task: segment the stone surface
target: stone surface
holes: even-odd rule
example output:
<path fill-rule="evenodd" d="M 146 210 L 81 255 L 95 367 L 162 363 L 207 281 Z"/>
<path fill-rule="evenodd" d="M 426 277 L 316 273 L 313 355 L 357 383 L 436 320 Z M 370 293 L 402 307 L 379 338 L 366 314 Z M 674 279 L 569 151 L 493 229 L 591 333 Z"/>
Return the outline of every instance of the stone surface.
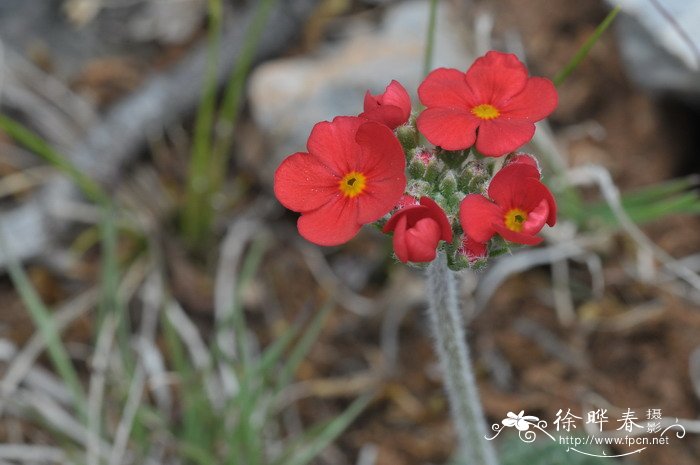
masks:
<path fill-rule="evenodd" d="M 670 92 L 693 100 L 696 104 L 700 104 L 700 59 L 698 55 L 700 47 L 700 2 L 684 0 L 665 0 L 661 1 L 637 0 L 622 0 L 608 3 L 620 4 L 624 12 L 616 21 L 616 27 L 620 43 L 621 52 L 631 78 L 645 88 L 658 92 Z"/>
<path fill-rule="evenodd" d="M 415 93 L 421 78 L 429 5 L 427 1 L 412 1 L 398 4 L 388 10 L 379 27 L 364 23 L 354 26 L 342 40 L 328 45 L 315 56 L 306 56 L 270 61 L 257 68 L 251 78 L 249 94 L 253 116 L 256 122 L 269 136 L 272 155 L 267 162 L 269 170 L 273 170 L 286 155 L 305 150 L 307 138 L 314 124 L 338 115 L 355 115 L 361 112 L 365 93 L 368 89 L 374 94 L 381 93 L 392 79 L 400 81 L 412 96 L 414 108 L 419 104 Z M 446 2 L 440 2 L 440 6 L 433 67 L 446 66 L 465 70 L 475 57 L 467 50 L 464 24 L 453 23 L 450 18 L 451 12 Z"/>

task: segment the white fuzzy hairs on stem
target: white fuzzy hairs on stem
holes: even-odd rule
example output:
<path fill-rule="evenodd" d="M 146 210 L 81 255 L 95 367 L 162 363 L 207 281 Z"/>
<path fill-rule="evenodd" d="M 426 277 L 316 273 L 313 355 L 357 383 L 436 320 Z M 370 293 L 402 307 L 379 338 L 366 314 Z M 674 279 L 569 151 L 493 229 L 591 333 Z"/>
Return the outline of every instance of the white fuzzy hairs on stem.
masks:
<path fill-rule="evenodd" d="M 443 374 L 451 411 L 458 435 L 460 446 L 460 457 L 465 463 L 477 465 L 498 465 L 496 455 L 491 443 L 485 439 L 486 431 L 484 423 L 484 416 L 479 399 L 476 384 L 463 329 L 463 321 L 458 302 L 456 282 L 454 274 L 447 266 L 447 261 L 444 253 L 440 253 L 427 269 L 429 312 L 430 324 Z"/>

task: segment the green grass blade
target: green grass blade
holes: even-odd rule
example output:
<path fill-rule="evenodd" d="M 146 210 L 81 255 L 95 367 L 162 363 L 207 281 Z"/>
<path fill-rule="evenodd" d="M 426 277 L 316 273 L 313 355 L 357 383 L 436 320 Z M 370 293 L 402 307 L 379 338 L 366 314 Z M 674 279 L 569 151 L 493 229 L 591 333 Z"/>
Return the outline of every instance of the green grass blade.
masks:
<path fill-rule="evenodd" d="M 10 277 L 33 321 L 45 342 L 50 359 L 57 372 L 71 392 L 74 402 L 74 406 L 83 421 L 87 422 L 87 397 L 65 347 L 62 342 L 51 313 L 28 278 L 22 266 L 12 255 L 6 244 L 4 237 L 0 232 L 0 251 L 5 256 Z"/>
<path fill-rule="evenodd" d="M 209 402 L 205 391 L 203 375 L 194 368 L 185 353 L 184 345 L 172 323 L 165 317 L 162 321 L 167 351 L 171 358 L 172 367 L 180 380 L 180 392 L 182 404 L 182 422 L 176 433 L 185 454 L 198 463 L 205 464 L 216 462 L 206 460 L 211 456 L 204 451 L 213 450 L 215 434 L 221 426 L 216 423 L 223 420 L 220 415 L 215 412 Z"/>
<path fill-rule="evenodd" d="M 264 350 L 256 367 L 257 376 L 263 376 L 270 372 L 275 365 L 281 358 L 293 340 L 297 337 L 301 330 L 302 326 L 298 324 L 295 324 L 285 329 L 283 333 L 275 339 L 275 341 L 268 347 Z"/>
<path fill-rule="evenodd" d="M 680 194 L 688 191 L 698 186 L 698 180 L 696 176 L 691 176 L 683 178 L 670 180 L 625 193 L 622 196 L 622 201 L 624 206 L 646 205 L 652 203 L 662 200 L 676 194 Z"/>
<path fill-rule="evenodd" d="M 230 413 L 237 416 L 237 420 L 230 434 L 231 455 L 228 462 L 232 464 L 243 463 L 251 465 L 256 465 L 262 461 L 262 434 L 260 422 L 261 418 L 255 414 L 262 394 L 260 371 L 248 349 L 248 329 L 242 304 L 241 295 L 243 291 L 253 279 L 259 268 L 268 245 L 268 238 L 263 235 L 252 241 L 241 266 L 237 284 L 237 291 L 230 314 L 234 333 L 236 340 L 237 359 L 240 376 L 240 383 L 238 395 L 233 398 L 228 407 Z"/>
<path fill-rule="evenodd" d="M 623 194 L 621 200 L 624 209 L 635 223 L 644 223 L 660 219 L 672 214 L 696 214 L 700 209 L 700 194 L 692 189 L 697 185 L 697 181 L 694 177 L 682 178 L 684 179 L 673 180 L 646 187 L 636 191 Z M 587 225 L 594 228 L 600 226 L 617 228 L 619 224 L 614 214 L 607 203 L 602 200 L 585 206 L 579 213 L 578 219 L 582 225 Z"/>
<path fill-rule="evenodd" d="M 301 363 L 308 353 L 314 343 L 317 339 L 329 314 L 334 307 L 334 301 L 331 299 L 320 309 L 308 326 L 302 337 L 293 348 L 285 364 L 280 371 L 277 387 L 279 391 L 290 383 L 294 374 Z"/>
<path fill-rule="evenodd" d="M 215 119 L 217 84 L 217 71 L 219 63 L 222 19 L 222 0 L 209 0 L 208 59 L 203 92 L 196 116 L 194 132 L 194 138 L 187 182 L 187 188 L 182 223 L 183 231 L 190 246 L 202 245 L 208 231 L 209 218 L 212 208 L 209 202 L 208 191 L 211 157 L 211 140 Z"/>
<path fill-rule="evenodd" d="M 273 462 L 274 465 L 306 465 L 312 460 L 332 442 L 354 421 L 370 402 L 374 396 L 373 394 L 365 394 L 357 399 L 341 414 L 325 424 L 313 427 L 309 430 L 297 441 L 293 441 L 281 455 L 278 459 Z"/>
<path fill-rule="evenodd" d="M 618 13 L 621 11 L 621 7 L 616 6 L 596 28 L 592 35 L 587 39 L 568 63 L 553 79 L 555 86 L 561 85 L 586 57 L 591 49 L 613 22 Z"/>
<path fill-rule="evenodd" d="M 241 297 L 243 291 L 256 274 L 268 245 L 268 239 L 264 234 L 252 241 L 252 242 L 247 252 L 240 270 L 233 307 L 230 312 L 231 321 L 236 339 L 236 348 L 244 374 L 250 372 L 252 367 L 252 359 L 246 342 L 248 330 L 243 307 Z"/>
<path fill-rule="evenodd" d="M 437 17 L 437 9 L 439 0 L 431 0 L 428 23 L 427 33 L 424 53 L 423 70 L 423 77 L 427 76 L 431 70 L 432 66 L 435 40 Z"/>
<path fill-rule="evenodd" d="M 221 190 L 227 169 L 228 157 L 233 140 L 233 133 L 239 114 L 239 109 L 245 87 L 247 77 L 252 66 L 254 55 L 270 14 L 278 0 L 260 0 L 257 5 L 253 19 L 246 34 L 241 53 L 235 65 L 231 76 L 228 82 L 224 94 L 220 114 L 220 119 L 217 125 L 217 136 L 215 140 L 211 168 L 211 195 L 215 194 Z"/>
<path fill-rule="evenodd" d="M 68 176 L 81 190 L 88 199 L 98 204 L 105 205 L 110 203 L 109 197 L 98 184 L 79 170 L 75 166 L 68 158 L 55 150 L 40 137 L 24 126 L 5 115 L 0 115 L 0 128 L 10 136 L 14 140 L 29 150 L 33 152 Z"/>

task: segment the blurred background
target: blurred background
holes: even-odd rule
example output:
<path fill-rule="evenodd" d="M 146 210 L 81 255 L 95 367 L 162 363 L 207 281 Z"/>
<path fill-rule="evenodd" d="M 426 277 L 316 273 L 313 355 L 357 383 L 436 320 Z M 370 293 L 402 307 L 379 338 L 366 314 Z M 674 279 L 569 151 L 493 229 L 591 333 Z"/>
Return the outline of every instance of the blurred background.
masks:
<path fill-rule="evenodd" d="M 320 248 L 302 240 L 295 229 L 296 214 L 284 210 L 272 196 L 272 173 L 286 155 L 303 150 L 314 123 L 361 112 L 364 92 L 380 93 L 393 78 L 408 88 L 417 109 L 429 12 L 428 1 L 341 0 L 0 0 L 0 463 L 267 464 L 403 465 L 448 463 L 455 444 L 441 377 L 426 329 L 423 272 L 394 262 L 389 239 L 370 227 L 342 248 Z M 647 409 L 662 409 L 664 426 L 680 418 L 688 434 L 625 459 L 625 463 L 692 465 L 700 458 L 700 214 L 698 148 L 700 144 L 700 5 L 678 0 L 624 0 L 621 13 L 559 89 L 560 105 L 527 148 L 540 159 L 561 209 L 559 222 L 539 248 L 525 248 L 491 261 L 486 270 L 459 274 L 470 345 L 489 425 L 521 410 L 552 423 L 559 408 L 585 418 L 585 412 L 604 407 L 611 419 L 606 432 L 613 436 L 622 413 L 630 407 L 644 425 Z M 491 49 L 515 52 L 535 76 L 555 77 L 613 9 L 605 1 L 440 0 L 433 64 L 466 70 L 475 58 Z M 499 437 L 504 463 L 613 463 L 614 459 L 595 459 Z M 622 455 L 636 448 L 617 446 L 604 452 Z M 580 422 L 576 433 L 593 434 Z"/>

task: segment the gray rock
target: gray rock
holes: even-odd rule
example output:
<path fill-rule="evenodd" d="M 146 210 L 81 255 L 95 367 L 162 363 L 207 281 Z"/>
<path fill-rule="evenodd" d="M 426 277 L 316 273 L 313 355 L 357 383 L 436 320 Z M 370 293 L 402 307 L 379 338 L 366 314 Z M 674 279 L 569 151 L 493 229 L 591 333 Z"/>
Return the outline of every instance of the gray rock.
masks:
<path fill-rule="evenodd" d="M 620 4 L 624 12 L 616 19 L 616 26 L 623 58 L 631 79 L 643 87 L 655 92 L 676 94 L 700 104 L 700 58 L 697 53 L 700 48 L 700 2 L 684 0 L 665 0 L 661 1 L 639 0 L 626 0 L 619 2 L 609 2 Z"/>
<path fill-rule="evenodd" d="M 253 116 L 257 124 L 268 134 L 273 153 L 267 168 L 272 171 L 287 154 L 305 150 L 307 138 L 314 124 L 320 121 L 329 120 L 338 115 L 355 115 L 362 112 L 364 94 L 368 89 L 374 94 L 382 92 L 392 79 L 401 82 L 412 95 L 414 108 L 419 104 L 414 92 L 422 79 L 422 68 L 429 4 L 425 1 L 412 1 L 398 4 L 389 10 L 378 29 L 366 24 L 357 25 L 342 41 L 329 44 L 315 56 L 274 60 L 259 66 L 251 76 L 249 94 Z M 445 66 L 466 70 L 474 58 L 465 45 L 466 39 L 460 38 L 464 25 L 454 24 L 450 19 L 450 10 L 445 1 L 440 3 L 433 67 Z"/>

